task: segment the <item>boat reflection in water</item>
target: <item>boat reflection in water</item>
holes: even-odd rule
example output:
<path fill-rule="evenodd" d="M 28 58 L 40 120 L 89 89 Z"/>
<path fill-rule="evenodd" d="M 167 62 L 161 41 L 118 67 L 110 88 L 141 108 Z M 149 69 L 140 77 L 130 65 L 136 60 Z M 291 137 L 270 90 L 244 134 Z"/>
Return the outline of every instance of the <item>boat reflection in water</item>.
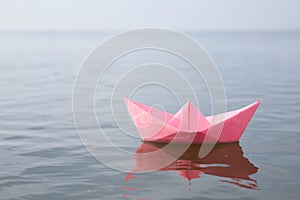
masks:
<path fill-rule="evenodd" d="M 205 158 L 200 158 L 198 156 L 201 145 L 191 145 L 179 158 L 169 165 L 163 168 L 159 169 L 159 171 L 167 171 L 174 170 L 178 171 L 178 175 L 188 180 L 196 179 L 201 177 L 201 174 L 205 174 L 220 177 L 220 181 L 225 182 L 249 189 L 257 189 L 257 181 L 250 178 L 250 175 L 255 174 L 259 169 L 251 163 L 246 157 L 244 157 L 242 149 L 239 143 L 233 143 L 229 144 L 217 144 Z M 142 154 L 160 150 L 158 149 L 165 150 L 165 144 L 149 142 L 143 142 L 137 150 L 134 156 L 135 163 L 132 172 L 138 172 L 149 171 L 149 167 L 155 170 L 155 166 L 160 166 L 161 160 L 160 156 L 149 159 Z M 168 148 L 167 152 L 163 151 L 171 156 L 173 152 L 169 149 L 176 148 L 181 148 L 179 144 L 174 144 L 173 148 Z M 132 177 L 136 177 L 136 175 L 131 174 L 127 174 L 124 181 L 129 181 Z"/>

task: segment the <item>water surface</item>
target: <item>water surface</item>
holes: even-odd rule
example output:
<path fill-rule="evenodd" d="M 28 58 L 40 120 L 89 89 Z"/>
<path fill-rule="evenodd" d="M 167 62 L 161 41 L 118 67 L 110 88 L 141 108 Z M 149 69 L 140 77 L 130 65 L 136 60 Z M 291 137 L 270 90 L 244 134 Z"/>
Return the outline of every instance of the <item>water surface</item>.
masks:
<path fill-rule="evenodd" d="M 91 33 L 0 33 L 0 152 L 0 192 L 2 200 L 15 199 L 182 199 L 298 199 L 300 185 L 298 168 L 300 163 L 299 132 L 300 106 L 299 80 L 300 66 L 300 33 L 190 33 L 189 35 L 201 43 L 208 51 L 218 66 L 223 77 L 226 90 L 228 110 L 238 109 L 261 98 L 261 105 L 238 144 L 217 147 L 208 158 L 200 159 L 195 158 L 193 149 L 166 168 L 150 173 L 125 173 L 111 169 L 100 163 L 87 152 L 78 138 L 73 119 L 72 108 L 72 94 L 74 81 L 81 64 L 88 54 L 110 34 Z M 109 138 L 126 150 L 132 152 L 133 171 L 139 171 L 151 164 L 155 164 L 155 160 L 143 160 L 135 156 L 135 152 L 152 150 L 161 147 L 150 144 L 143 144 L 139 139 L 124 135 L 111 120 L 109 93 L 114 86 L 121 69 L 125 69 L 138 64 L 150 61 L 159 61 L 173 66 L 182 72 L 196 89 L 201 110 L 208 115 L 210 111 L 210 98 L 202 81 L 189 70 L 190 66 L 172 55 L 166 55 L 152 51 L 145 51 L 128 56 L 115 63 L 105 80 L 104 90 L 96 94 L 96 109 L 99 115 L 103 116 L 102 128 L 110 134 Z M 156 85 L 137 92 L 135 98 L 150 105 L 159 102 L 170 112 L 176 112 L 179 106 L 169 93 Z M 182 89 L 176 95 L 186 95 Z"/>

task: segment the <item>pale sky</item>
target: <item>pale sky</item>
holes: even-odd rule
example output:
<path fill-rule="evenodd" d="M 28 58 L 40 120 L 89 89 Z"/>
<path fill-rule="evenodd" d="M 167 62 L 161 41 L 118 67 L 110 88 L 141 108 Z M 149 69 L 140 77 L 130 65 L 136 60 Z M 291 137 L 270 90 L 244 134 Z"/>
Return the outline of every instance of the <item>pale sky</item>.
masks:
<path fill-rule="evenodd" d="M 50 30 L 54 31 L 61 30 L 78 30 L 82 31 L 91 30 L 125 30 L 144 27 L 154 27 L 181 30 L 300 30 L 300 0 L 182 0 L 178 1 L 172 0 L 68 0 L 0 0 L 0 30 Z"/>

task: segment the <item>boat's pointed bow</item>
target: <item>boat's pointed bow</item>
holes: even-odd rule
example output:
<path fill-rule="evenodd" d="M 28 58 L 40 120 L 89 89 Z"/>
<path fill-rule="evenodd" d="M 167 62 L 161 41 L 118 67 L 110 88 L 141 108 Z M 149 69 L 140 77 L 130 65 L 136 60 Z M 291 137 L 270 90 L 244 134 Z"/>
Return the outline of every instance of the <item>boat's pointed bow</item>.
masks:
<path fill-rule="evenodd" d="M 260 99 L 255 102 L 241 109 L 243 111 L 244 110 L 248 110 L 253 112 L 254 115 L 254 113 L 260 104 Z"/>
<path fill-rule="evenodd" d="M 127 108 L 129 101 L 129 99 L 127 97 L 123 96 L 122 99 L 123 97 L 123 101 Z"/>
<path fill-rule="evenodd" d="M 255 102 L 259 104 L 260 104 L 261 100 L 259 99 Z"/>
<path fill-rule="evenodd" d="M 240 109 L 239 113 L 239 117 L 242 122 L 242 123 L 246 128 L 247 126 L 255 112 L 256 112 L 257 109 L 260 104 L 260 100 L 257 100 L 257 101 L 241 109 Z"/>
<path fill-rule="evenodd" d="M 255 107 L 256 107 L 256 110 L 259 105 L 260 105 L 261 101 L 259 98 L 257 101 L 249 105 Z"/>

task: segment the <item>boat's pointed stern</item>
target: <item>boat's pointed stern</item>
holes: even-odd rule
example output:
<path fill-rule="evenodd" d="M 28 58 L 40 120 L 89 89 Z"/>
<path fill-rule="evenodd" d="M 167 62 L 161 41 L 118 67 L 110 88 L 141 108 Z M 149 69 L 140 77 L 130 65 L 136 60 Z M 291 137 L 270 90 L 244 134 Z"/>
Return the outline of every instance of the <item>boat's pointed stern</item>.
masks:
<path fill-rule="evenodd" d="M 165 137 L 166 135 L 177 131 L 177 129 L 168 124 L 167 121 L 173 117 L 173 115 L 169 113 L 137 102 L 130 99 L 126 97 L 123 97 L 124 102 L 131 117 L 141 137 L 144 141 L 150 141 L 159 139 L 161 137 Z"/>

